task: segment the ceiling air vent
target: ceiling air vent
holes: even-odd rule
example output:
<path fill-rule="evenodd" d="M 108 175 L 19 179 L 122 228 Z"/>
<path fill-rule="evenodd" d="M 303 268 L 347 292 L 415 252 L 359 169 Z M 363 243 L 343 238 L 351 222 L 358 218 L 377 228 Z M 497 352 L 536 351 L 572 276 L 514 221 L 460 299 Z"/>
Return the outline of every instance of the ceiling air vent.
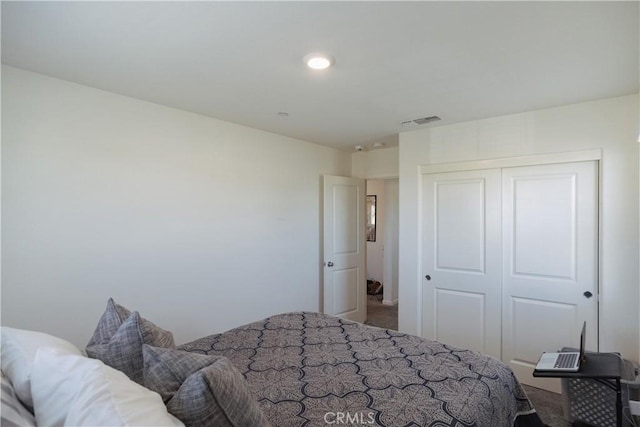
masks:
<path fill-rule="evenodd" d="M 432 122 L 441 120 L 441 118 L 437 116 L 432 116 L 428 117 L 420 118 L 409 120 L 401 122 L 402 127 L 403 126 L 414 125 L 421 125 Z"/>
<path fill-rule="evenodd" d="M 406 125 L 409 124 L 414 123 L 418 125 L 422 125 L 428 123 L 441 120 L 440 117 L 436 116 L 431 116 L 429 117 L 419 118 L 403 122 L 402 121 L 402 125 Z"/>

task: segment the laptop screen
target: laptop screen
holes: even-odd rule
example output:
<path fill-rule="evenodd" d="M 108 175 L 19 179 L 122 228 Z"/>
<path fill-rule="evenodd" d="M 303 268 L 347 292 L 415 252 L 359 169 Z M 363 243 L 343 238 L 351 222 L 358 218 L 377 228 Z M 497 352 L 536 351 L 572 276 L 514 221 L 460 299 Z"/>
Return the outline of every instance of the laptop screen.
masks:
<path fill-rule="evenodd" d="M 583 324 L 580 339 L 580 362 L 583 363 L 585 362 L 585 355 L 584 357 L 585 352 L 585 348 L 586 330 L 586 321 L 584 321 Z"/>

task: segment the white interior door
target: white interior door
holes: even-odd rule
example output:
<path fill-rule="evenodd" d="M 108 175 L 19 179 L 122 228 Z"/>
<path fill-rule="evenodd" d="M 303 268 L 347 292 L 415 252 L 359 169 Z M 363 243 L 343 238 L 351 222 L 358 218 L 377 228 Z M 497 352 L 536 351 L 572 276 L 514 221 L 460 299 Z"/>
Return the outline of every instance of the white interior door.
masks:
<path fill-rule="evenodd" d="M 553 351 L 566 346 L 578 347 L 580 331 L 583 321 L 587 322 L 586 348 L 597 351 L 598 237 L 597 162 L 591 161 L 503 169 L 503 316 L 503 360 L 509 364 L 521 382 L 559 392 L 559 381 L 532 377 L 532 371 L 542 351 Z"/>
<path fill-rule="evenodd" d="M 366 305 L 365 200 L 366 192 L 364 179 L 331 176 L 323 176 L 324 203 L 323 212 L 324 237 L 323 296 L 323 312 L 329 314 L 363 323 L 366 319 Z"/>
<path fill-rule="evenodd" d="M 455 346 L 474 350 L 500 358 L 501 348 L 501 271 L 500 236 L 501 212 L 500 197 L 501 177 L 499 169 L 423 175 L 423 317 L 423 337 Z"/>

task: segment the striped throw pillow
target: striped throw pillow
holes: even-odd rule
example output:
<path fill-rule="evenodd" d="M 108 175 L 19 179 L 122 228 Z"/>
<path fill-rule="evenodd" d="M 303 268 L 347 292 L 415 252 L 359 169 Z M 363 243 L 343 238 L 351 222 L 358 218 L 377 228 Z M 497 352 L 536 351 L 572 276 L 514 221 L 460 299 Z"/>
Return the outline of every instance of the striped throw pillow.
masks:
<path fill-rule="evenodd" d="M 0 425 L 3 427 L 30 427 L 36 425 L 34 415 L 26 409 L 17 397 L 10 381 L 8 377 L 1 373 L 1 394 Z"/>

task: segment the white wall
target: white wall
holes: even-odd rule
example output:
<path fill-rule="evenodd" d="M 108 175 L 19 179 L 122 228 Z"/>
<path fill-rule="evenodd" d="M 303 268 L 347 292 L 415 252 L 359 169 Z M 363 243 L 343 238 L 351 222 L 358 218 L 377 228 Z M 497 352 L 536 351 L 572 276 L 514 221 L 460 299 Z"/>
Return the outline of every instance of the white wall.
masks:
<path fill-rule="evenodd" d="M 384 234 L 385 242 L 383 267 L 384 285 L 383 304 L 394 305 L 398 303 L 398 262 L 399 258 L 398 247 L 398 239 L 399 227 L 398 223 L 399 209 L 398 199 L 399 185 L 398 179 L 388 179 L 384 180 L 385 188 L 385 204 L 384 208 L 385 214 L 385 221 Z"/>
<path fill-rule="evenodd" d="M 381 248 L 375 248 L 370 242 L 367 246 L 367 253 L 368 265 L 379 260 L 370 260 L 371 254 L 376 253 L 376 257 L 382 257 L 382 272 L 376 274 L 381 274 L 384 278 L 380 279 L 384 284 L 383 304 L 396 304 L 398 300 L 398 224 L 399 209 L 398 205 L 399 147 L 388 147 L 390 148 L 376 149 L 353 153 L 351 166 L 353 176 L 368 179 L 367 183 L 376 181 L 376 189 L 384 194 L 384 205 L 379 204 L 379 211 L 383 210 L 384 220 L 384 229 L 377 231 L 384 239 L 384 251 L 380 251 Z M 379 177 L 383 180 L 375 180 Z"/>
<path fill-rule="evenodd" d="M 2 324 L 56 334 L 84 347 L 110 297 L 173 332 L 178 344 L 286 310 L 319 310 L 320 244 L 320 189 L 322 174 L 349 175 L 351 157 L 340 151 L 8 67 L 2 67 Z"/>
<path fill-rule="evenodd" d="M 385 191 L 385 186 L 384 181 L 378 180 L 366 180 L 366 187 L 367 195 L 376 195 L 376 242 L 366 241 L 366 257 L 367 279 L 372 279 L 380 282 L 384 284 L 383 267 L 383 253 L 385 245 L 385 228 L 386 224 L 384 208 L 386 204 Z"/>
<path fill-rule="evenodd" d="M 566 152 L 597 148 L 602 150 L 601 173 L 600 307 L 601 351 L 621 351 L 626 358 L 638 361 L 639 341 L 638 307 L 639 281 L 638 261 L 639 257 L 639 188 L 638 99 L 637 95 L 627 96 L 457 124 L 404 133 L 400 135 L 400 262 L 399 328 L 404 332 L 419 333 L 420 324 L 419 309 L 421 278 L 420 270 L 418 185 L 420 165 L 510 157 L 534 154 Z"/>
<path fill-rule="evenodd" d="M 376 242 L 367 242 L 367 278 L 374 279 L 384 284 L 383 303 L 389 305 L 393 305 L 398 303 L 398 196 L 399 183 L 397 179 L 386 179 L 382 180 L 367 180 L 367 195 L 377 195 L 377 237 Z"/>
<path fill-rule="evenodd" d="M 352 176 L 357 177 L 370 179 L 383 178 L 397 178 L 399 175 L 399 147 L 388 147 L 390 148 L 374 149 L 369 151 L 355 152 L 351 154 L 351 159 Z"/>

